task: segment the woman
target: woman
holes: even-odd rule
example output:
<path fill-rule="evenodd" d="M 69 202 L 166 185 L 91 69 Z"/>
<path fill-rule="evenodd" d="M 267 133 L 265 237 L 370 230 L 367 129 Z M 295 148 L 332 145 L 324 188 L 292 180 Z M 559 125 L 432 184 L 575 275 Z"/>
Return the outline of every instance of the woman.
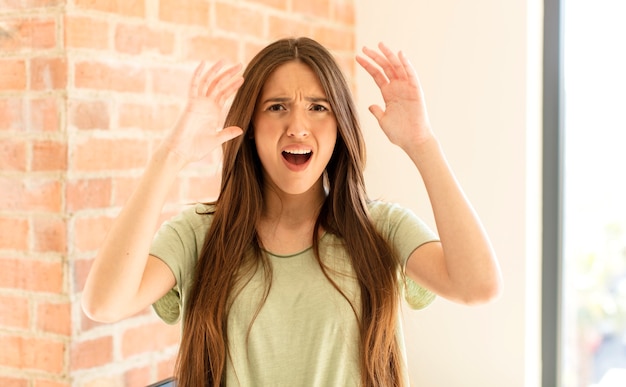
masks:
<path fill-rule="evenodd" d="M 238 65 L 223 69 L 219 62 L 206 72 L 202 64 L 193 76 L 188 104 L 178 123 L 154 154 L 137 189 L 117 219 L 95 261 L 83 293 L 83 308 L 92 319 L 108 322 L 128 317 L 153 303 L 158 314 L 169 324 L 183 317 L 183 335 L 176 374 L 179 386 L 217 385 L 390 386 L 409 385 L 402 352 L 403 341 L 399 325 L 399 296 L 403 291 L 414 307 L 424 307 L 436 294 L 465 304 L 492 300 L 500 291 L 500 274 L 496 259 L 484 230 L 448 166 L 429 123 L 416 71 L 401 52 L 397 55 L 381 44 L 378 51 L 368 49 L 356 61 L 371 75 L 381 91 L 386 107 L 369 107 L 390 140 L 410 156 L 422 176 L 432 204 L 439 234 L 438 238 L 410 212 L 398 206 L 368 200 L 363 179 L 365 148 L 349 88 L 331 54 L 312 39 L 282 39 L 266 47 L 251 61 L 241 78 Z M 222 144 L 224 155 L 221 190 L 217 201 L 188 209 L 161 227 L 153 242 L 153 234 L 169 188 L 184 165 L 202 158 Z M 219 118 L 223 104 L 235 93 L 223 130 Z"/>

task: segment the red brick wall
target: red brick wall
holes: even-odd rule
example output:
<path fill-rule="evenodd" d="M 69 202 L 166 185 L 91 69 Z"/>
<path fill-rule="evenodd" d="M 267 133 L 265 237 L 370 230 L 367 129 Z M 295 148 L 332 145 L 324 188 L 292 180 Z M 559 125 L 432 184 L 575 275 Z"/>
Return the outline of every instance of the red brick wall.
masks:
<path fill-rule="evenodd" d="M 315 38 L 334 51 L 350 78 L 354 72 L 354 0 L 221 0 L 0 0 L 0 386 L 21 387 L 102 386 L 142 386 L 171 375 L 179 338 L 179 326 L 170 327 L 160 322 L 149 309 L 121 323 L 106 326 L 91 321 L 80 311 L 80 295 L 89 266 L 109 226 L 136 183 L 152 150 L 175 120 L 183 104 L 188 80 L 197 61 L 223 58 L 244 63 L 265 44 L 277 37 L 307 35 Z M 181 204 L 206 199 L 215 195 L 216 157 L 183 172 L 164 210 L 164 219 L 180 209 Z"/>

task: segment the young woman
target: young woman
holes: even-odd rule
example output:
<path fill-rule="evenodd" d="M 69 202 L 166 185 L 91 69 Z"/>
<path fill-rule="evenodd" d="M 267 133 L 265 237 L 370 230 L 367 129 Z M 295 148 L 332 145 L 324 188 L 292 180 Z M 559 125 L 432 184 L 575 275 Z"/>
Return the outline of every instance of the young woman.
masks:
<path fill-rule="evenodd" d="M 407 59 L 381 44 L 378 51 L 367 49 L 356 61 L 371 75 L 381 91 L 386 107 L 369 107 L 391 142 L 403 149 L 414 162 L 427 188 L 437 225 L 438 237 L 407 209 L 391 204 L 369 200 L 363 179 L 365 148 L 350 90 L 330 52 L 309 38 L 279 40 L 262 50 L 239 77 L 240 65 L 223 69 L 220 61 L 208 70 L 201 64 L 192 78 L 188 105 L 178 122 L 154 154 L 137 189 L 114 224 L 91 269 L 82 297 L 85 312 L 93 319 L 106 322 L 121 320 L 152 304 L 160 317 L 170 324 L 183 318 L 183 333 L 176 374 L 179 386 L 408 386 L 399 321 L 399 300 L 402 293 L 415 308 L 426 306 L 436 294 L 463 303 L 485 302 L 496 297 L 502 287 L 498 265 L 486 234 L 451 171 L 430 125 L 417 75 Z M 220 195 L 215 202 L 189 208 L 154 232 L 170 187 L 182 167 L 202 158 L 221 145 L 224 156 Z M 219 118 L 225 101 L 235 94 L 224 124 Z"/>

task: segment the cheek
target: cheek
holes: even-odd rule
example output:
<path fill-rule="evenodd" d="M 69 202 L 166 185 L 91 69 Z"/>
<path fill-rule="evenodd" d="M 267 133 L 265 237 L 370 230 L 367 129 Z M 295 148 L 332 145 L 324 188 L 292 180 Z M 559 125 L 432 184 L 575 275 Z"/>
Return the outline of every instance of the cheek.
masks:
<path fill-rule="evenodd" d="M 325 139 L 329 145 L 330 150 L 330 153 L 332 153 L 336 145 L 337 139 L 339 135 L 336 126 L 333 126 L 331 130 L 330 128 L 328 132 L 326 135 L 326 139 Z"/>

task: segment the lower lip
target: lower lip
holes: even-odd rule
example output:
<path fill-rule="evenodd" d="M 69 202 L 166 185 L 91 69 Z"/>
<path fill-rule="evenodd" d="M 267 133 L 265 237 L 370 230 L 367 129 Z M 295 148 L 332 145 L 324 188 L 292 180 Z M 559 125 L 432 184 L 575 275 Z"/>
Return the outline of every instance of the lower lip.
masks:
<path fill-rule="evenodd" d="M 310 163 L 312 157 L 308 159 L 305 163 L 301 164 L 293 164 L 289 162 L 283 157 L 281 157 L 281 158 L 288 169 L 294 172 L 299 172 L 305 170 Z"/>

